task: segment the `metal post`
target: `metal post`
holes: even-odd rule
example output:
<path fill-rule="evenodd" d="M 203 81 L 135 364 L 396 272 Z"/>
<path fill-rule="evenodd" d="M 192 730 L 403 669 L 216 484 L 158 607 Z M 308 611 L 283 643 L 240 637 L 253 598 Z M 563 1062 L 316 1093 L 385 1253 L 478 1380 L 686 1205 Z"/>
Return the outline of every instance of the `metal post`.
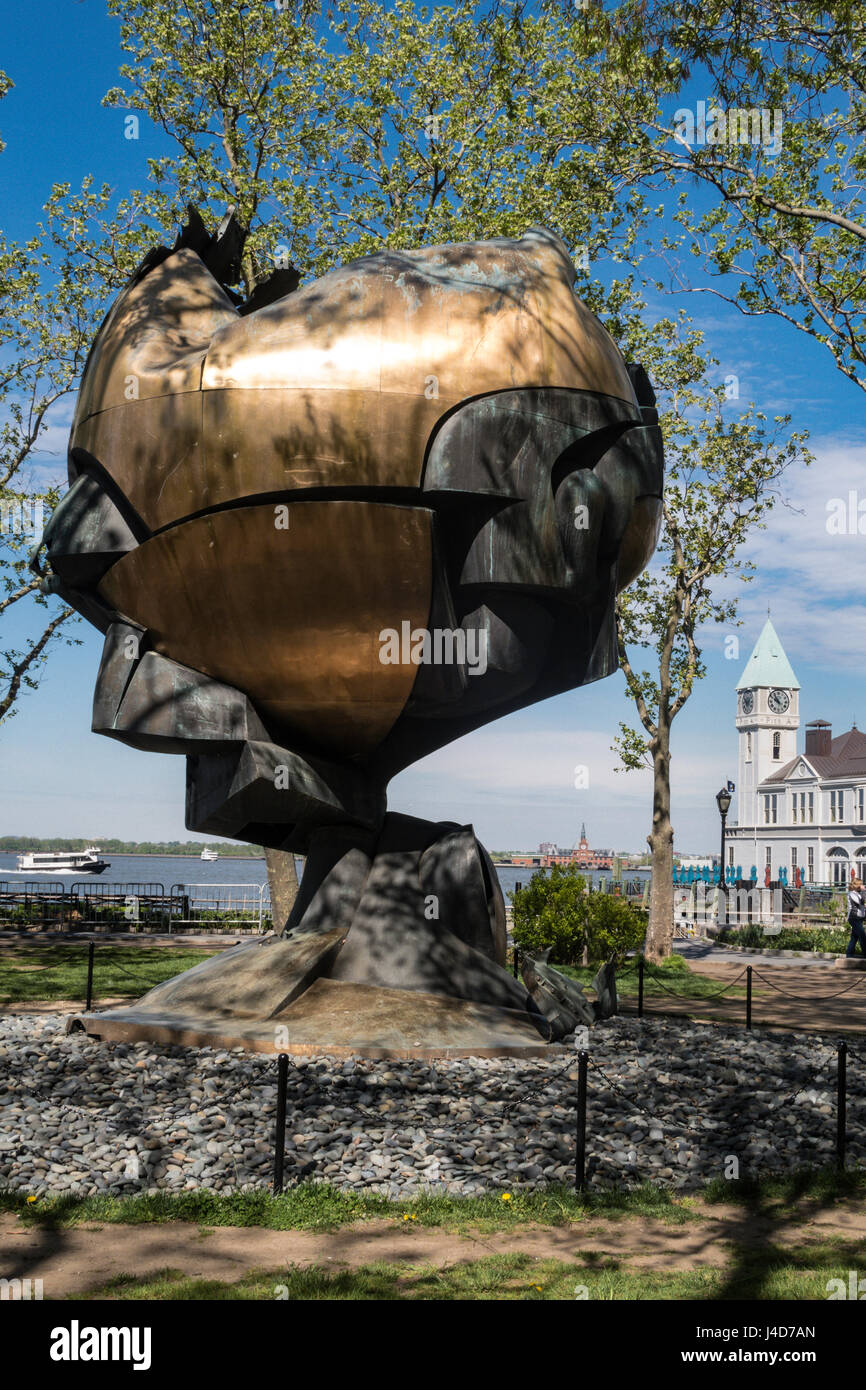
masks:
<path fill-rule="evenodd" d="M 587 1075 L 588 1055 L 587 1051 L 579 1051 L 578 1056 L 578 1081 L 575 1180 L 576 1191 L 585 1191 L 586 1137 Z"/>
<path fill-rule="evenodd" d="M 747 985 L 746 1008 L 746 1026 L 747 1030 L 751 1030 L 752 1026 L 752 976 L 753 968 L 750 964 L 747 968 Z"/>
<path fill-rule="evenodd" d="M 88 955 L 88 965 L 85 1012 L 90 1012 L 92 1005 L 93 973 L 95 944 L 92 940 L 89 944 Z"/>
<path fill-rule="evenodd" d="M 641 954 L 638 959 L 638 1017 L 643 1017 L 644 995 L 644 958 Z"/>
<path fill-rule="evenodd" d="M 845 1164 L 846 1132 L 846 1102 L 847 1044 L 844 1040 L 839 1045 L 837 1052 L 837 1162 L 840 1170 L 844 1170 Z"/>
<path fill-rule="evenodd" d="M 725 885 L 725 850 L 726 828 L 726 813 L 722 812 L 721 818 L 720 872 L 719 876 L 720 906 L 719 919 L 727 927 L 727 897 Z"/>
<path fill-rule="evenodd" d="M 515 979 L 519 979 L 518 970 L 518 963 L 519 951 L 516 943 L 513 947 L 513 975 Z M 521 881 L 516 881 L 515 886 L 515 896 L 521 891 L 522 885 Z"/>
<path fill-rule="evenodd" d="M 273 1189 L 275 1194 L 281 1193 L 283 1189 L 285 1146 L 286 1116 L 288 1061 L 288 1054 L 281 1053 L 278 1058 L 277 1101 Z"/>

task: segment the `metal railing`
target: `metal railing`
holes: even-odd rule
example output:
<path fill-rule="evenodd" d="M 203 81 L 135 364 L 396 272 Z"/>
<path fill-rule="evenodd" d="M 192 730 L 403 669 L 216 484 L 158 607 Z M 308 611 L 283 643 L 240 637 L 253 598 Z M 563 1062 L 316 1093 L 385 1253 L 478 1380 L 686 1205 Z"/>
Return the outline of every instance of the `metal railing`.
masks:
<path fill-rule="evenodd" d="M 231 931 L 241 927 L 261 931 L 269 929 L 271 923 L 269 885 L 250 883 L 243 884 L 179 883 L 171 886 L 171 896 L 179 905 L 178 913 L 173 920 L 173 929 L 188 930 L 202 929 Z"/>
<path fill-rule="evenodd" d="M 13 885 L 0 881 L 0 928 L 26 930 L 153 932 L 202 931 L 264 931 L 271 926 L 268 884 L 173 884 L 167 893 L 162 882 L 113 883 L 75 880 L 69 887 L 27 881 Z"/>

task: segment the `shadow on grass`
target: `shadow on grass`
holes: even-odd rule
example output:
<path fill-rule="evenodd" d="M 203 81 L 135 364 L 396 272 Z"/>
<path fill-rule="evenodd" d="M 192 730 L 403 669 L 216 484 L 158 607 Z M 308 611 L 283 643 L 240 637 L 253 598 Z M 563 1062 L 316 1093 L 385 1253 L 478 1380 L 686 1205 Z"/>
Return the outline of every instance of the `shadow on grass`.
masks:
<path fill-rule="evenodd" d="M 864 1244 L 863 1237 L 813 1241 L 793 1249 L 780 1240 L 783 1232 L 795 1222 L 800 1227 L 845 1201 L 866 1194 L 866 1173 L 862 1170 L 845 1171 L 835 1166 L 819 1169 L 804 1168 L 756 1179 L 747 1177 L 736 1181 L 715 1179 L 705 1189 L 705 1200 L 710 1207 L 715 1203 L 742 1208 L 742 1215 L 731 1228 L 732 1257 L 717 1297 L 721 1299 L 757 1299 L 783 1296 L 773 1292 L 780 1268 L 791 1267 L 804 1271 L 819 1269 L 826 1277 L 821 1297 L 827 1297 L 826 1281 L 862 1264 Z"/>
<path fill-rule="evenodd" d="M 276 1196 L 265 1190 L 224 1195 L 208 1191 L 144 1193 L 123 1197 L 62 1195 L 30 1201 L 18 1190 L 0 1190 L 0 1210 L 17 1215 L 24 1223 L 52 1231 L 87 1222 L 134 1224 L 173 1222 L 191 1222 L 213 1226 L 258 1227 L 280 1230 L 335 1230 L 347 1224 L 378 1219 L 400 1220 L 409 1213 L 418 1225 L 453 1229 L 508 1230 L 530 1223 L 557 1227 L 596 1216 L 649 1216 L 679 1225 L 689 1219 L 689 1214 L 669 1190 L 646 1184 L 636 1189 L 580 1194 L 565 1186 L 551 1186 L 541 1190 L 496 1192 L 480 1197 L 454 1197 L 431 1192 L 394 1200 L 380 1194 L 347 1192 L 323 1183 L 305 1182 Z"/>
<path fill-rule="evenodd" d="M 780 1253 L 767 1282 L 743 1280 L 732 1288 L 722 1268 L 702 1268 L 691 1271 L 629 1269 L 628 1262 L 591 1252 L 580 1252 L 580 1261 L 536 1258 L 521 1253 L 503 1254 L 437 1267 L 428 1264 L 396 1265 L 383 1260 L 340 1271 L 317 1266 L 251 1270 L 233 1281 L 186 1275 L 170 1267 L 142 1276 L 121 1275 L 76 1297 L 101 1300 L 216 1301 L 624 1301 L 708 1301 L 755 1299 L 814 1301 L 826 1298 L 826 1278 L 855 1257 L 856 1247 L 829 1246 Z"/>

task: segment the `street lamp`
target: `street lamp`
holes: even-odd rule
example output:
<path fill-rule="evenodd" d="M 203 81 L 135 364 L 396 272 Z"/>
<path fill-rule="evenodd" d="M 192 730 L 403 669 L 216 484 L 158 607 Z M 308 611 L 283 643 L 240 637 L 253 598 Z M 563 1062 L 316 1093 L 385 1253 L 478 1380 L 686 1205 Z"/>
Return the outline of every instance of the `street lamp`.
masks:
<path fill-rule="evenodd" d="M 725 909 L 724 920 L 727 921 L 725 886 L 724 882 L 725 876 L 725 844 L 726 822 L 732 799 L 733 785 L 730 781 L 717 793 L 716 798 L 721 820 L 721 839 L 719 885 L 721 894 L 720 901 L 720 910 L 724 904 Z"/>

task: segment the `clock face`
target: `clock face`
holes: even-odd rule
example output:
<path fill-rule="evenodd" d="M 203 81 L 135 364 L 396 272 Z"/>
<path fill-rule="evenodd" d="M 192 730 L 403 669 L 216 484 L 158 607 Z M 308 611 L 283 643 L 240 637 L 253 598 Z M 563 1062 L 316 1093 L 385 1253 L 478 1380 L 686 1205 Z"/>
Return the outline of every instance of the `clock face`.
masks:
<path fill-rule="evenodd" d="M 780 714 L 786 712 L 790 703 L 790 697 L 787 691 L 779 689 L 772 689 L 769 695 L 768 701 L 769 709 L 774 713 Z"/>
<path fill-rule="evenodd" d="M 747 690 L 742 693 L 741 700 L 741 709 L 743 714 L 750 714 L 754 706 L 754 695 L 752 691 Z"/>

